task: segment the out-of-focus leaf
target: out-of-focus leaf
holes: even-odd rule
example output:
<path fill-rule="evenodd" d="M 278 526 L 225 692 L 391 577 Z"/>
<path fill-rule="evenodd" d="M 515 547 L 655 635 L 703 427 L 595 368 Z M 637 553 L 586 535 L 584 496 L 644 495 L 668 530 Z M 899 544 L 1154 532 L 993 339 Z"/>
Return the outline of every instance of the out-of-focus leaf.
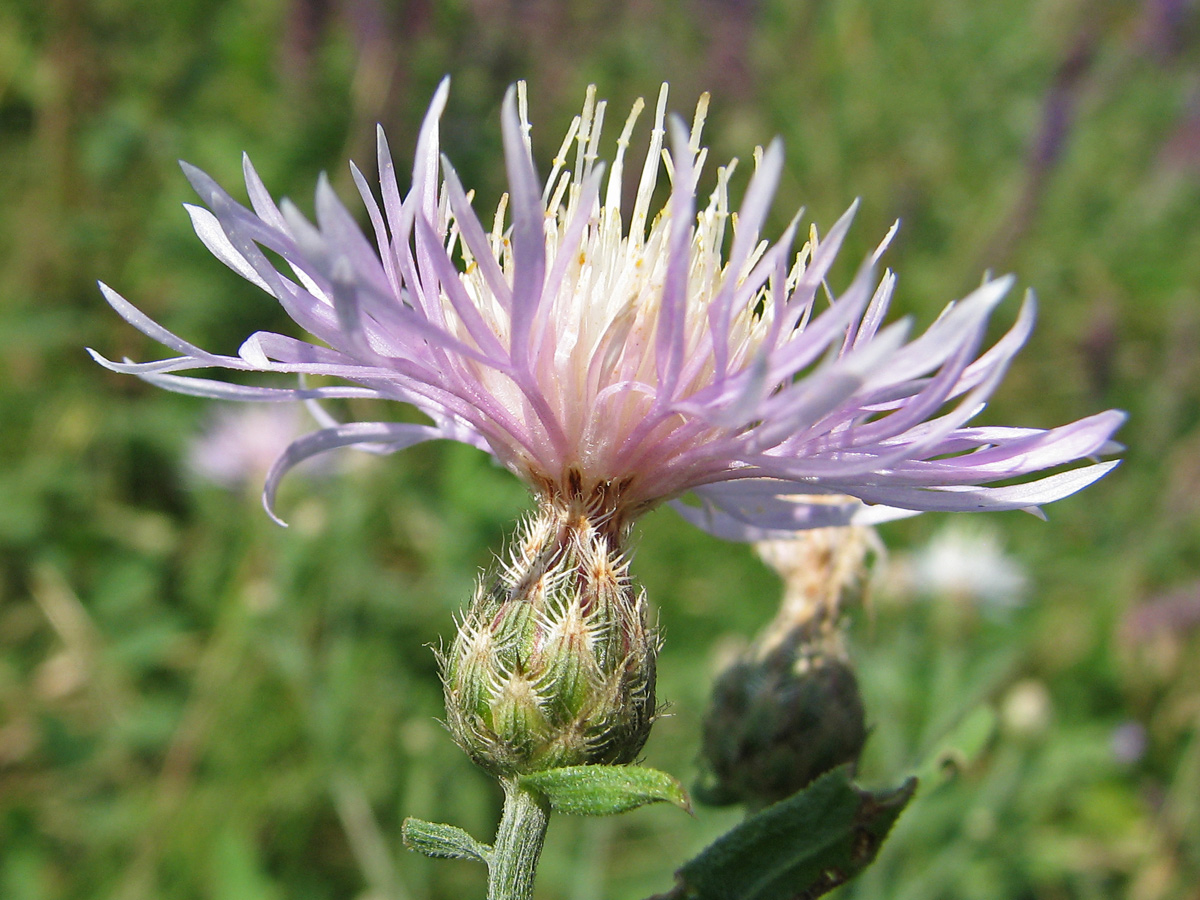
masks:
<path fill-rule="evenodd" d="M 850 880 L 874 859 L 884 838 L 915 792 L 917 781 L 911 778 L 896 790 L 879 793 L 866 792 L 853 785 L 845 766 L 824 775 L 801 792 L 754 815 L 717 840 L 677 872 L 675 888 L 653 900 L 811 900 Z"/>
<path fill-rule="evenodd" d="M 966 715 L 936 746 L 933 752 L 928 755 L 917 768 L 917 776 L 924 790 L 929 790 L 951 779 L 980 756 L 987 746 L 995 732 L 996 724 L 996 713 L 990 706 L 979 706 Z"/>

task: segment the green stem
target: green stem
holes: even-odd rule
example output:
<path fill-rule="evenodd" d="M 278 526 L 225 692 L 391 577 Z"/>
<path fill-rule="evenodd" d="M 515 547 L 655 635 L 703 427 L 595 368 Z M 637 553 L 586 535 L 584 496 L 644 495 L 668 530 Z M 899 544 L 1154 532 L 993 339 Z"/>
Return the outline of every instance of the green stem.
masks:
<path fill-rule="evenodd" d="M 549 819 L 549 806 L 541 797 L 521 787 L 516 780 L 504 780 L 503 785 L 505 797 L 502 817 L 489 861 L 489 875 L 488 900 L 531 900 L 534 878 Z"/>

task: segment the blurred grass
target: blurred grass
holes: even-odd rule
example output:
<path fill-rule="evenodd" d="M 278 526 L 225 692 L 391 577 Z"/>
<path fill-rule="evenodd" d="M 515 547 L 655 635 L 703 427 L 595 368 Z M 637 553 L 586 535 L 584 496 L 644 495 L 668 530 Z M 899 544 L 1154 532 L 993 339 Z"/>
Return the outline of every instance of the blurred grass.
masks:
<path fill-rule="evenodd" d="M 178 205 L 191 197 L 174 161 L 186 157 L 232 187 L 245 149 L 273 191 L 306 203 L 323 168 L 348 197 L 347 156 L 370 170 L 374 122 L 383 121 L 398 161 L 409 155 L 422 110 L 443 73 L 454 77 L 443 142 L 463 177 L 488 203 L 501 189 L 497 109 L 508 81 L 529 78 L 536 145 L 545 162 L 591 80 L 618 110 L 670 79 L 675 109 L 687 111 L 700 89 L 714 92 L 708 139 L 718 160 L 782 134 L 789 159 L 774 216 L 779 227 L 800 203 L 826 228 L 856 195 L 865 198 L 841 272 L 844 276 L 898 216 L 904 225 L 887 261 L 901 273 L 896 308 L 925 322 L 988 269 L 1016 271 L 1041 299 L 1041 323 L 984 420 L 1048 426 L 1116 405 L 1129 410 L 1127 463 L 1105 482 L 1049 509 L 1049 525 L 1013 513 L 992 518 L 1036 584 L 1031 604 L 1006 616 L 976 615 L 953 603 L 878 602 L 855 626 L 856 654 L 874 727 L 863 777 L 884 784 L 910 770 L 957 719 L 982 702 L 997 706 L 1001 726 L 989 749 L 954 781 L 927 792 L 902 820 L 878 865 L 846 895 L 935 898 L 1191 898 L 1200 876 L 1200 527 L 1200 119 L 1196 4 L 1010 0 L 987 4 L 691 0 L 685 4 L 261 0 L 160 4 L 138 0 L 17 0 L 0 7 L 0 428 L 0 898 L 454 898 L 481 894 L 481 873 L 467 863 L 427 862 L 398 845 L 404 815 L 454 822 L 486 839 L 494 826 L 499 798 L 436 724 L 441 702 L 431 650 L 526 502 L 515 481 L 463 446 L 430 446 L 285 485 L 286 532 L 269 523 L 253 496 L 198 485 L 181 474 L 187 445 L 206 423 L 210 407 L 98 369 L 81 347 L 147 360 L 162 352 L 107 309 L 93 283 L 99 277 L 191 341 L 227 353 L 254 329 L 289 329 L 283 311 L 207 256 Z M 689 778 L 715 659 L 769 618 L 779 586 L 747 548 L 715 542 L 659 511 L 641 526 L 635 570 L 659 608 L 666 639 L 659 693 L 672 704 L 646 749 L 646 762 Z M 737 814 L 649 809 L 608 821 L 561 819 L 552 826 L 539 896 L 578 899 L 640 897 L 668 886 L 670 866 L 729 825 Z M 887 528 L 891 548 L 919 547 L 944 521 L 933 515 Z M 1145 753 L 1129 760 L 1112 751 L 1114 729 L 1132 722 L 1145 729 Z M 1032 697 L 1043 701 L 1034 720 L 1011 712 Z"/>

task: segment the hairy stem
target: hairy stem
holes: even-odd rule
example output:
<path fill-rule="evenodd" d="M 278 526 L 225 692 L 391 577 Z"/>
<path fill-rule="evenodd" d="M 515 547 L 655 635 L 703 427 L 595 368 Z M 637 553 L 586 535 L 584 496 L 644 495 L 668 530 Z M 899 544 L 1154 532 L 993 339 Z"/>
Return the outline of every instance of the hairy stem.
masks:
<path fill-rule="evenodd" d="M 543 845 L 549 818 L 549 807 L 541 797 L 521 787 L 516 780 L 504 780 L 503 785 L 505 797 L 502 817 L 489 863 L 488 900 L 531 900 L 535 873 Z"/>

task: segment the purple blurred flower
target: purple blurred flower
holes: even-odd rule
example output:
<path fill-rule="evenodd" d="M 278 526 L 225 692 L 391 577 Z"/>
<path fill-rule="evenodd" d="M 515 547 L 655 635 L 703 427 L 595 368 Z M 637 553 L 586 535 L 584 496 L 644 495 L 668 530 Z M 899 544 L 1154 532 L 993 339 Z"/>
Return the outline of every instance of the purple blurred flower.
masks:
<path fill-rule="evenodd" d="M 1140 761 L 1145 755 L 1149 742 L 1145 727 L 1139 722 L 1132 720 L 1128 720 L 1114 728 L 1110 736 L 1110 751 L 1113 757 L 1117 762 L 1127 765 L 1132 765 Z"/>
<path fill-rule="evenodd" d="M 190 441 L 185 457 L 186 468 L 196 478 L 230 489 L 236 489 L 263 480 L 282 452 L 304 433 L 309 424 L 297 406 L 276 404 L 263 406 L 222 408 L 203 431 Z"/>
<path fill-rule="evenodd" d="M 544 183 L 534 171 L 523 84 L 509 90 L 502 109 L 502 129 L 509 189 L 487 231 L 450 164 L 439 156 L 439 121 L 449 88 L 442 82 L 419 135 L 411 191 L 402 196 L 385 138 L 378 138 L 382 206 L 357 168 L 352 168 L 375 238 L 367 239 L 323 177 L 316 190 L 316 226 L 287 201 L 276 206 L 248 160 L 243 165 L 252 210 L 240 205 L 204 173 L 185 165 L 186 174 L 209 209 L 188 206 L 198 236 L 222 262 L 278 299 L 317 344 L 259 331 L 234 356 L 214 355 L 168 332 L 103 284 L 105 298 L 126 320 L 179 355 L 150 363 L 97 361 L 171 390 L 221 399 L 281 401 L 374 396 L 413 404 L 431 423 L 335 422 L 294 442 L 271 467 L 263 496 L 269 511 L 281 475 L 305 457 L 352 444 L 390 453 L 436 437 L 458 440 L 490 452 L 544 499 L 583 498 L 623 522 L 667 500 L 699 527 L 729 539 L 765 539 L 812 527 L 879 521 L 925 510 L 1030 509 L 1072 494 L 1106 474 L 1116 462 L 1095 463 L 1016 484 L 987 486 L 1119 449 L 1109 440 L 1125 416 L 1112 410 L 1054 429 L 970 426 L 1032 328 L 1035 304 L 1027 298 L 1010 332 L 981 353 L 988 316 L 1013 284 L 1011 276 L 986 282 L 910 341 L 907 321 L 881 328 L 896 279 L 874 270 L 887 239 L 840 296 L 818 299 L 855 209 L 794 255 L 795 219 L 775 244 L 760 235 L 784 164 L 780 141 L 755 154 L 755 170 L 739 212 L 731 211 L 727 187 L 736 162 L 718 169 L 710 198 L 698 204 L 697 180 L 708 153 L 699 146 L 708 95 L 701 98 L 692 128 L 667 115 L 664 84 L 631 212 L 621 210 L 625 157 L 641 100 L 626 121 L 606 176 L 598 158 L 605 107 L 590 89 Z M 342 386 L 251 387 L 174 374 L 185 369 L 211 368 L 330 376 L 350 383 Z M 670 200 L 654 215 L 650 204 L 663 167 L 671 180 Z M 291 274 L 280 273 L 263 249 L 283 257 Z M 837 502 L 812 503 L 813 494 L 836 495 Z M 701 506 L 678 502 L 690 490 Z"/>

